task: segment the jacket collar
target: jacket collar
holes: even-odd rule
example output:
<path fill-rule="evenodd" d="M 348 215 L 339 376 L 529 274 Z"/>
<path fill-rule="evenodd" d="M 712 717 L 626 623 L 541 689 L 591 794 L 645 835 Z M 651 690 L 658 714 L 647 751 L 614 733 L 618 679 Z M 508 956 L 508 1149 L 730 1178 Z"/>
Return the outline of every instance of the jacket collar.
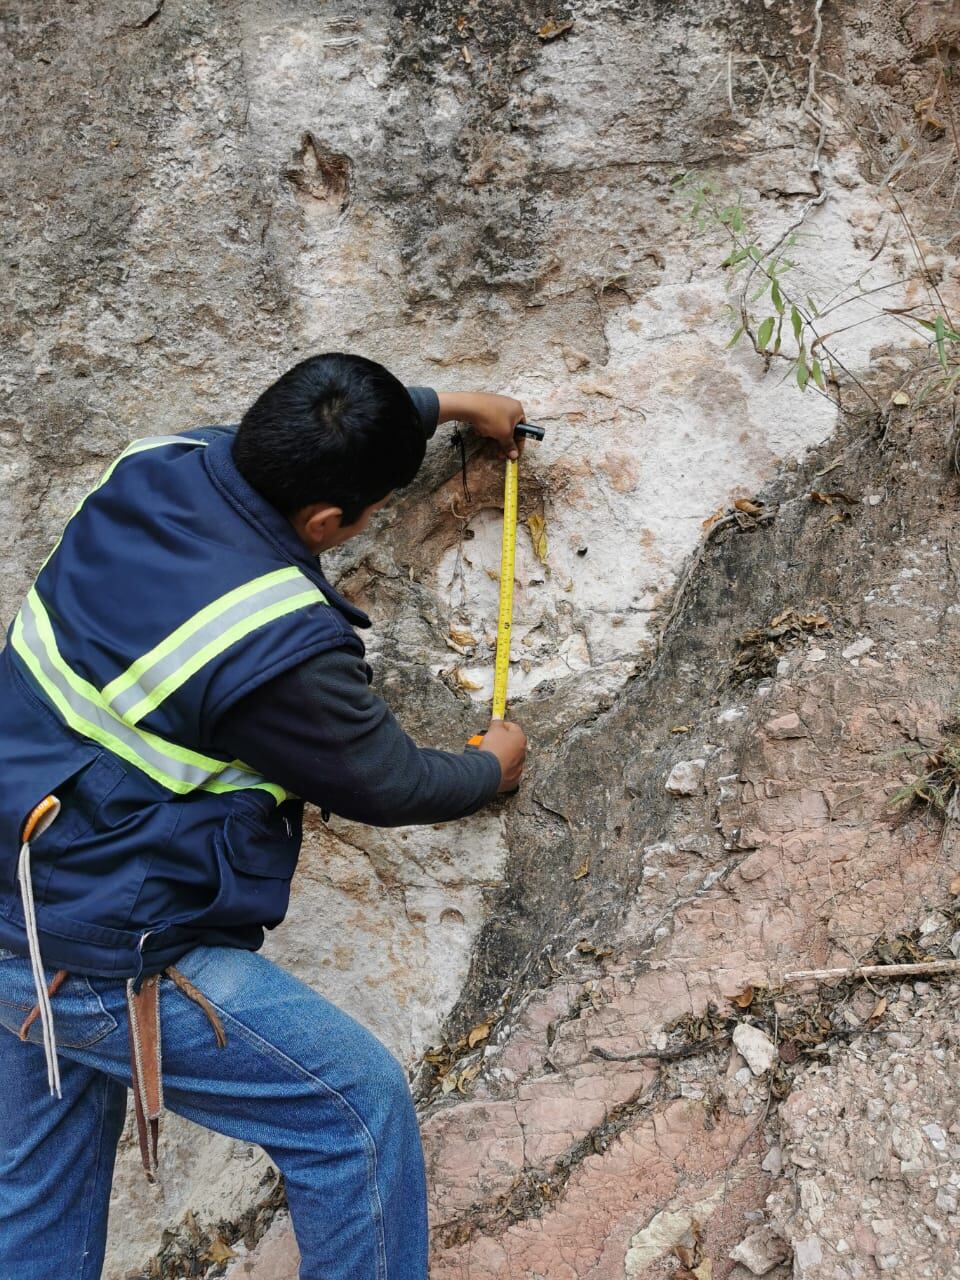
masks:
<path fill-rule="evenodd" d="M 368 629 L 371 625 L 368 615 L 347 600 L 329 584 L 323 575 L 318 557 L 313 556 L 297 536 L 290 522 L 249 484 L 237 469 L 232 455 L 233 433 L 233 429 L 210 442 L 202 452 L 204 465 L 214 485 L 224 497 L 284 558 L 299 567 L 320 586 L 327 600 L 354 626 Z"/>

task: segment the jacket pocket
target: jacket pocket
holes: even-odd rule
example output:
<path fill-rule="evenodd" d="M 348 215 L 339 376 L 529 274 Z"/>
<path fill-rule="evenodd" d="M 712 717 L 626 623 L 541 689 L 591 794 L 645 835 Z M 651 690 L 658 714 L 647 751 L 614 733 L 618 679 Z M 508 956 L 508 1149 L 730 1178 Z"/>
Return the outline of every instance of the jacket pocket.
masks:
<path fill-rule="evenodd" d="M 246 874 L 263 878 L 291 879 L 296 868 L 302 839 L 301 806 L 286 804 L 276 809 L 268 816 L 249 814 L 239 810 L 228 815 L 224 826 L 223 835 L 227 856 L 234 868 Z"/>
<path fill-rule="evenodd" d="M 82 1049 L 96 1043 L 118 1027 L 118 1022 L 108 1011 L 86 977 L 69 974 L 51 1000 L 57 1041 L 64 1048 Z M 15 1035 L 37 1001 L 29 959 L 3 950 L 0 954 L 0 1025 Z M 28 1042 L 40 1045 L 43 1041 L 42 1026 L 36 1018 L 27 1035 Z"/>
<path fill-rule="evenodd" d="M 218 891 L 215 898 L 194 923 L 216 927 L 231 927 L 256 925 L 272 928 L 283 919 L 288 906 L 291 880 L 297 865 L 301 836 L 298 805 L 292 817 L 281 812 L 285 805 L 268 816 L 257 817 L 241 810 L 231 813 L 213 840 L 218 867 Z"/>

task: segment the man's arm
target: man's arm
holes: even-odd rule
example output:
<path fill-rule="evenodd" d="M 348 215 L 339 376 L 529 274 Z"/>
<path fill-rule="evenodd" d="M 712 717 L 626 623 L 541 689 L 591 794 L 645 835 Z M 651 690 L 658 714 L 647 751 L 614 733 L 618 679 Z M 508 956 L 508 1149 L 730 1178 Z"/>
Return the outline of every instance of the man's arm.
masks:
<path fill-rule="evenodd" d="M 473 426 L 479 435 L 496 440 L 506 457 L 518 459 L 522 446 L 514 437 L 515 427 L 524 420 L 524 408 L 520 401 L 507 396 L 490 393 L 460 392 L 438 392 L 439 423 L 456 420 L 466 422 Z"/>
<path fill-rule="evenodd" d="M 239 760 L 306 800 L 347 818 L 378 826 L 437 823 L 469 815 L 491 800 L 505 781 L 515 783 L 492 750 L 468 750 L 461 754 L 420 748 L 403 732 L 386 703 L 369 689 L 366 664 L 353 646 L 328 651 L 273 679 L 245 697 L 219 719 L 211 741 L 215 749 Z"/>
<path fill-rule="evenodd" d="M 523 445 L 514 440 L 514 431 L 517 425 L 524 420 L 524 409 L 520 401 L 504 395 L 472 392 L 437 392 L 427 387 L 409 386 L 407 390 L 417 410 L 428 438 L 434 435 L 438 424 L 453 421 L 469 423 L 482 436 L 496 440 L 504 454 L 512 458 L 517 458 Z"/>
<path fill-rule="evenodd" d="M 440 420 L 440 403 L 438 394 L 433 388 L 418 386 L 407 386 L 406 389 L 421 420 L 425 435 L 429 438 L 434 435 Z"/>

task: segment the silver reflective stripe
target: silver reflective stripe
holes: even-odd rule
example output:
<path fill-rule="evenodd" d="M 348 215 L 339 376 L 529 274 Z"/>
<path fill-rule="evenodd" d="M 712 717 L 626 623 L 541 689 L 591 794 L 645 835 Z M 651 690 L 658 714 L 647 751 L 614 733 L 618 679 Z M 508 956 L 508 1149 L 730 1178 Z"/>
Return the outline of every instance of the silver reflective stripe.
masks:
<path fill-rule="evenodd" d="M 196 672 L 242 638 L 274 619 L 312 604 L 326 604 L 325 597 L 298 569 L 286 568 L 263 576 L 214 601 L 178 628 L 174 633 L 102 691 L 111 708 L 130 724 L 136 724 L 157 707 Z"/>
<path fill-rule="evenodd" d="M 14 624 L 12 645 L 51 702 L 72 729 L 106 747 L 169 789 L 182 794 L 201 788 L 219 791 L 262 786 L 276 795 L 280 790 L 257 775 L 214 758 L 188 751 L 157 736 L 129 726 L 119 719 L 101 701 L 97 691 L 67 666 L 57 648 L 51 624 L 34 588 L 29 594 Z"/>

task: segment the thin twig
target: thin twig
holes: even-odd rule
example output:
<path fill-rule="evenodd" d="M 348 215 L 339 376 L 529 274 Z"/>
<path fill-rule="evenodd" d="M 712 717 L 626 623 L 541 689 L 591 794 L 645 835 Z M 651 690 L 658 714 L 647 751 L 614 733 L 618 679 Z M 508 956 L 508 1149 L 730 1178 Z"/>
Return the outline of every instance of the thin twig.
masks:
<path fill-rule="evenodd" d="M 940 292 L 927 264 L 923 251 L 915 234 L 913 228 L 899 199 L 894 191 L 888 188 L 889 194 L 896 206 L 902 222 L 907 233 L 909 242 L 920 264 L 923 278 L 938 300 L 944 316 L 951 328 L 955 330 L 955 326 Z"/>
<path fill-rule="evenodd" d="M 960 973 L 960 959 L 901 964 L 869 965 L 856 967 L 799 971 L 784 974 L 782 980 L 784 984 L 811 981 L 828 981 L 859 978 L 896 978 L 915 975 L 949 973 Z"/>
<path fill-rule="evenodd" d="M 952 132 L 957 159 L 960 160 L 960 138 L 953 110 L 951 95 L 946 80 L 946 70 L 938 43 L 934 41 L 934 48 L 940 68 L 940 86 L 944 91 L 944 98 L 946 109 Z"/>
<path fill-rule="evenodd" d="M 727 97 L 731 115 L 735 115 L 735 106 L 733 96 L 732 78 L 733 58 L 732 52 L 728 52 L 727 71 Z"/>

